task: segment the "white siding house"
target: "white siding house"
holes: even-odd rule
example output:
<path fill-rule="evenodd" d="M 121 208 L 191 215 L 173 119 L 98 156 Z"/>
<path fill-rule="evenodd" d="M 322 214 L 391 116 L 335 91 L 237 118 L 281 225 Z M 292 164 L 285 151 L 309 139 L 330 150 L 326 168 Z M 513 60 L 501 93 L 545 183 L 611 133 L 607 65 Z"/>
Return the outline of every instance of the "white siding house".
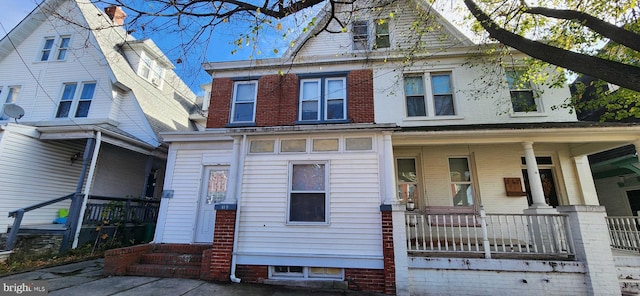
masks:
<path fill-rule="evenodd" d="M 160 132 L 193 130 L 189 116 L 196 97 L 172 70 L 173 66 L 151 40 L 135 40 L 112 16 L 125 13 L 113 6 L 105 13 L 91 3 L 72 0 L 47 0 L 42 3 L 0 41 L 0 100 L 24 109 L 24 116 L 15 119 L 0 111 L 0 168 L 3 185 L 0 190 L 0 233 L 5 233 L 15 220 L 6 216 L 8 212 L 78 192 L 85 196 L 95 195 L 111 197 L 144 197 L 159 198 L 161 187 L 154 191 L 148 188 L 150 176 L 158 176 L 161 183 L 166 160 L 167 147 L 159 136 Z M 26 213 L 21 225 L 50 223 L 57 218 L 57 209 L 69 207 L 69 200 Z M 141 56 L 149 56 L 151 62 L 157 63 L 159 81 L 151 81 L 151 76 L 136 67 Z M 82 175 L 83 166 L 87 168 L 86 176 Z M 83 160 L 86 151 L 89 157 Z"/>

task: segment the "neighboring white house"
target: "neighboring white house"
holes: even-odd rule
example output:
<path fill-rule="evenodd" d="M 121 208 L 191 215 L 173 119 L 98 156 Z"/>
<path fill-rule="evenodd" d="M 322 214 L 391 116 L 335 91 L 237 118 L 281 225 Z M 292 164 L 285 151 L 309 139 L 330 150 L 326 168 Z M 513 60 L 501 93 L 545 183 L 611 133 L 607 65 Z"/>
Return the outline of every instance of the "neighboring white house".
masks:
<path fill-rule="evenodd" d="M 359 9 L 351 14 L 339 13 L 347 32 L 333 34 L 321 30 L 329 20 L 328 29 L 338 33 L 343 28 L 321 11 L 315 28 L 299 38 L 281 59 L 204 63 L 213 80 L 206 131 L 164 133 L 165 140 L 171 143 L 155 243 L 172 245 L 212 243 L 212 248 L 203 251 L 200 278 L 207 279 L 275 283 L 306 282 L 343 283 L 347 288 L 407 295 L 438 295 L 517 294 L 620 294 L 602 209 L 599 205 L 587 155 L 637 141 L 640 126 L 580 123 L 569 109 L 551 108 L 569 98 L 569 87 L 549 88 L 520 80 L 523 55 L 513 51 L 513 65 L 482 62 L 488 47 L 475 45 L 423 2 L 399 1 L 382 10 Z M 413 23 L 428 14 L 421 33 L 411 29 Z M 130 258 L 118 259 L 116 254 L 106 265 L 130 264 Z M 407 60 L 412 44 L 426 45 Z M 413 204 L 418 211 L 404 213 Z"/>
<path fill-rule="evenodd" d="M 196 129 L 188 116 L 195 103 L 195 95 L 173 71 L 174 67 L 152 40 L 137 40 L 127 33 L 123 22 L 126 15 L 119 7 L 109 7 L 102 11 L 88 1 L 62 0 L 47 0 L 37 7 L 0 41 L 0 103 L 0 158 L 1 183 L 0 192 L 0 233 L 5 233 L 14 220 L 6 216 L 8 212 L 74 193 L 79 183 L 82 194 L 115 197 L 159 197 L 167 156 L 167 145 L 163 143 L 159 133 L 170 131 L 191 131 Z M 49 223 L 56 218 L 58 209 L 69 207 L 69 200 L 45 207 L 25 214 L 22 225 Z M 5 109 L 16 109 L 25 111 L 23 117 L 13 119 Z M 85 152 L 90 152 L 87 159 L 83 159 Z M 157 179 L 159 186 L 153 187 Z"/>

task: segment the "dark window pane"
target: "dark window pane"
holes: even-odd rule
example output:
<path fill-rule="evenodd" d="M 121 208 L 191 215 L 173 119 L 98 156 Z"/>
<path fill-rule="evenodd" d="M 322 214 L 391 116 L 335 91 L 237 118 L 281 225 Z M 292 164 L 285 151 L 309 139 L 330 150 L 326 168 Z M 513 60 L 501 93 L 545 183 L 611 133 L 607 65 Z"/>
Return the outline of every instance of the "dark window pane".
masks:
<path fill-rule="evenodd" d="M 69 116 L 69 112 L 72 101 L 61 101 L 59 105 L 59 107 L 56 114 L 56 118 L 67 117 Z"/>
<path fill-rule="evenodd" d="M 302 103 L 302 119 L 300 120 L 318 120 L 318 102 L 316 101 L 307 101 Z"/>
<path fill-rule="evenodd" d="M 89 110 L 91 102 L 90 100 L 88 101 L 80 101 L 78 104 L 77 110 L 75 116 L 76 117 L 87 117 Z"/>
<path fill-rule="evenodd" d="M 344 119 L 343 100 L 331 100 L 327 102 L 327 119 Z"/>
<path fill-rule="evenodd" d="M 234 121 L 235 122 L 249 122 L 253 120 L 253 103 L 243 103 L 241 104 L 236 104 L 234 112 L 235 112 L 234 117 L 233 115 Z"/>
<path fill-rule="evenodd" d="M 416 116 L 426 116 L 426 111 L 424 97 L 422 96 L 414 96 L 412 97 L 407 97 L 407 112 L 409 117 Z"/>
<path fill-rule="evenodd" d="M 452 95 L 434 95 L 435 111 L 437 116 L 438 115 L 455 115 Z"/>
<path fill-rule="evenodd" d="M 537 111 L 537 107 L 533 96 L 533 92 L 529 90 L 521 91 L 517 91 L 511 90 L 511 99 L 514 112 L 526 112 Z"/>
<path fill-rule="evenodd" d="M 290 213 L 289 217 L 291 222 L 325 222 L 325 193 L 291 193 L 290 208 Z"/>

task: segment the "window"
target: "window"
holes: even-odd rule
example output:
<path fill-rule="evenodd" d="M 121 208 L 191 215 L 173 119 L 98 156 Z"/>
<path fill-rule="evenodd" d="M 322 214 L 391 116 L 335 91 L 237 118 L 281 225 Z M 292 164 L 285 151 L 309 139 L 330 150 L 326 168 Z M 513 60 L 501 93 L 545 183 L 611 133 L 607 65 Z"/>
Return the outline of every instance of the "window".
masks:
<path fill-rule="evenodd" d="M 65 60 L 70 44 L 70 36 L 60 36 L 56 37 L 46 37 L 43 45 L 39 60 L 42 61 L 48 61 L 51 56 L 54 49 L 54 45 L 57 44 L 56 49 L 57 53 L 55 55 L 55 59 L 59 61 Z"/>
<path fill-rule="evenodd" d="M 40 61 L 47 61 L 49 58 L 55 39 L 53 38 L 45 38 L 44 46 L 43 47 L 41 56 Z"/>
<path fill-rule="evenodd" d="M 454 206 L 473 206 L 474 204 L 472 182 L 469 166 L 469 159 L 466 157 L 456 157 L 454 158 L 449 158 L 449 165 L 450 183 Z"/>
<path fill-rule="evenodd" d="M 305 79 L 300 81 L 301 85 L 299 109 L 299 117 L 300 121 L 319 121 L 346 120 L 346 78 L 341 77 L 329 78 Z"/>
<path fill-rule="evenodd" d="M 270 273 L 271 273 L 270 277 L 277 278 L 303 278 L 326 279 L 330 279 L 334 280 L 337 279 L 342 280 L 344 277 L 344 270 L 340 268 L 318 267 L 287 266 L 271 266 Z"/>
<path fill-rule="evenodd" d="M 165 70 L 160 63 L 152 59 L 149 55 L 142 51 L 141 56 L 140 64 L 138 70 L 138 75 L 142 77 L 146 80 L 150 82 L 155 86 L 159 88 L 161 87 L 163 83 Z"/>
<path fill-rule="evenodd" d="M 375 29 L 375 38 L 374 49 L 379 48 L 388 48 L 390 47 L 390 43 L 389 26 L 388 20 L 384 19 L 378 19 L 380 20 L 376 20 Z"/>
<path fill-rule="evenodd" d="M 326 163 L 301 163 L 297 164 L 292 164 L 290 168 L 290 184 L 291 182 L 289 201 L 288 222 L 297 222 L 328 223 L 328 203 L 327 190 L 328 184 L 327 167 Z"/>
<path fill-rule="evenodd" d="M 231 123 L 247 123 L 254 122 L 255 118 L 255 104 L 257 93 L 257 81 L 243 81 L 241 82 L 236 82 L 234 85 L 232 112 L 232 116 Z"/>
<path fill-rule="evenodd" d="M 73 117 L 79 118 L 88 116 L 89 109 L 95 92 L 96 84 L 95 82 L 86 82 L 81 84 L 81 88 L 78 92 L 78 83 L 65 83 L 63 86 L 63 90 L 57 111 L 55 116 L 56 118 Z"/>
<path fill-rule="evenodd" d="M 4 100 L 4 104 L 0 107 L 0 120 L 6 120 L 10 118 L 4 113 L 5 106 L 9 104 L 14 104 L 17 100 L 18 95 L 20 91 L 20 86 L 9 86 L 4 89 L 0 87 L 0 102 Z"/>
<path fill-rule="evenodd" d="M 353 44 L 353 50 L 364 50 L 369 49 L 369 44 L 368 40 L 369 36 L 368 27 L 368 21 L 357 21 L 352 24 Z"/>
<path fill-rule="evenodd" d="M 417 201 L 418 199 L 418 194 L 417 190 L 418 180 L 417 174 L 416 159 L 412 158 L 398 158 L 396 161 L 397 179 L 398 197 L 404 205 L 408 200 Z"/>
<path fill-rule="evenodd" d="M 61 37 L 60 43 L 58 49 L 57 60 L 64 60 L 66 56 L 67 51 L 69 46 L 70 41 L 70 37 Z"/>
<path fill-rule="evenodd" d="M 536 161 L 543 189 L 543 195 L 544 195 L 546 204 L 555 207 L 559 206 L 559 199 L 555 184 L 554 171 L 554 167 L 552 157 L 548 156 L 536 156 Z M 525 190 L 529 206 L 531 206 L 533 203 L 528 172 L 526 168 L 526 161 L 525 157 L 521 157 L 523 179 L 525 186 Z"/>
<path fill-rule="evenodd" d="M 507 80 L 509 88 L 513 110 L 515 112 L 536 112 L 540 111 L 538 107 L 530 81 L 528 81 L 523 70 L 516 70 L 512 69 L 506 71 Z"/>
<path fill-rule="evenodd" d="M 404 84 L 406 100 L 407 117 L 442 116 L 451 116 L 456 115 L 451 77 L 451 73 L 431 73 L 426 75 L 414 76 L 408 76 L 404 78 Z M 425 80 L 428 80 L 431 86 L 431 89 L 425 89 Z"/>

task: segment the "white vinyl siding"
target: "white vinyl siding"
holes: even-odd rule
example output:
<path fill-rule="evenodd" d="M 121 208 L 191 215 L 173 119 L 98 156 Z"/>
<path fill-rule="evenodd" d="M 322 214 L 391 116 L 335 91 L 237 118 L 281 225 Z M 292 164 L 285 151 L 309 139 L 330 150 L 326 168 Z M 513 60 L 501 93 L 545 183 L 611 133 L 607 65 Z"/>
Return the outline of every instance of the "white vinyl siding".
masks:
<path fill-rule="evenodd" d="M 174 167 L 167 167 L 167 175 L 169 178 L 163 188 L 167 189 L 174 190 L 174 194 L 172 198 L 163 198 L 161 202 L 166 205 L 167 211 L 164 213 L 165 217 L 163 221 L 157 221 L 164 225 L 162 236 L 162 241 L 157 243 L 192 243 L 194 239 L 194 234 L 198 208 L 198 202 L 201 192 L 201 180 L 204 166 L 214 164 L 229 164 L 231 157 L 231 150 L 232 141 L 215 144 L 205 144 L 193 149 L 188 148 L 182 149 L 178 149 Z M 171 144 L 179 146 L 182 144 Z M 208 147 L 205 151 L 205 146 Z"/>
<path fill-rule="evenodd" d="M 6 213 L 21 208 L 29 206 L 73 193 L 75 190 L 82 166 L 82 160 L 71 163 L 69 157 L 80 151 L 84 151 L 85 140 L 63 141 L 44 141 L 25 135 L 35 133 L 35 128 L 23 126 L 9 126 L 3 134 L 0 145 L 0 155 L 11 155 L 11 157 L 0 157 L 0 168 L 11 168 L 2 170 L 3 184 L 0 188 L 0 195 L 2 199 L 0 206 L 0 212 L 6 214 L 0 215 L 0 233 L 6 232 L 7 226 L 13 222 L 13 218 L 8 218 Z M 69 200 L 35 210 L 24 215 L 22 225 L 37 224 L 50 224 L 57 216 L 57 209 L 69 207 Z"/>
<path fill-rule="evenodd" d="M 238 246 L 239 254 L 278 254 L 282 256 L 324 254 L 328 256 L 363 256 L 376 257 L 382 255 L 381 238 L 379 164 L 376 151 L 357 153 L 341 153 L 261 155 L 255 154 L 247 155 L 245 159 L 242 192 Z M 294 162 L 327 161 L 329 172 L 329 224 L 316 226 L 302 225 L 287 225 L 286 221 L 289 161 Z M 308 266 L 323 266 L 322 259 L 316 259 L 316 265 Z M 284 249 L 282 242 L 290 242 Z M 358 172 L 354 174 L 354 167 Z"/>

